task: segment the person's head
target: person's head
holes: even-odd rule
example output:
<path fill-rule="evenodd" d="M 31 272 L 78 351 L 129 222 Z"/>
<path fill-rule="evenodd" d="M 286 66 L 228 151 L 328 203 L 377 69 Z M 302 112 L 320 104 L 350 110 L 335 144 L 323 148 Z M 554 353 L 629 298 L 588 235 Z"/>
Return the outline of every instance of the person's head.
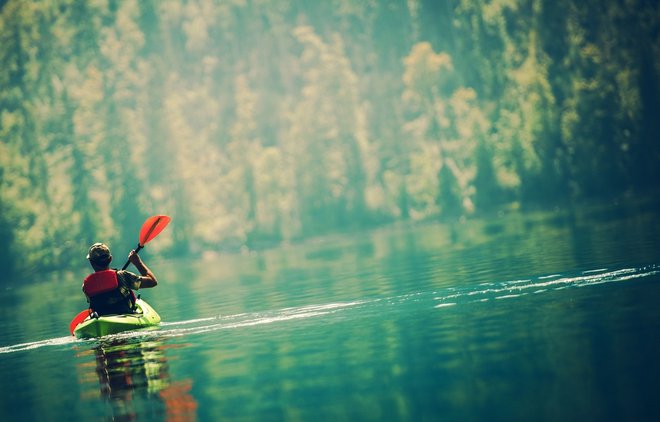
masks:
<path fill-rule="evenodd" d="M 108 246 L 102 243 L 94 243 L 90 248 L 88 252 L 87 257 L 92 267 L 96 270 L 100 270 L 107 269 L 109 265 L 112 260 L 112 256 L 108 247 Z"/>

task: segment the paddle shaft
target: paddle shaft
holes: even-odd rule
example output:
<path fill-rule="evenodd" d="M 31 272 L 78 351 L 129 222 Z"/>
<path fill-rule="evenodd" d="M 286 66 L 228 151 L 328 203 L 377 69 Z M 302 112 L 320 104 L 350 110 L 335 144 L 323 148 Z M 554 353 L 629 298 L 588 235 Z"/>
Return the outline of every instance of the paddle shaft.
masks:
<path fill-rule="evenodd" d="M 135 250 L 136 255 L 143 247 L 142 245 L 138 243 L 137 248 L 136 246 Z M 125 270 L 128 266 L 130 264 L 130 260 L 127 260 L 127 261 L 123 267 L 122 266 L 122 270 Z"/>

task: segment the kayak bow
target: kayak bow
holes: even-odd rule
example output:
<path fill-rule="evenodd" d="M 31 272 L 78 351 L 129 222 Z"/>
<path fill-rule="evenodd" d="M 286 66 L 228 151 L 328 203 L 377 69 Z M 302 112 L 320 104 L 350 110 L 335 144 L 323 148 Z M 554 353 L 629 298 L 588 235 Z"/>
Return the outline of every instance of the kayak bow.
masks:
<path fill-rule="evenodd" d="M 161 319 L 157 312 L 147 303 L 139 298 L 136 302 L 136 313 L 129 314 L 106 315 L 95 318 L 88 317 L 74 328 L 73 333 L 77 338 L 88 338 L 101 337 L 106 335 L 119 333 L 125 331 L 155 326 L 159 324 Z"/>

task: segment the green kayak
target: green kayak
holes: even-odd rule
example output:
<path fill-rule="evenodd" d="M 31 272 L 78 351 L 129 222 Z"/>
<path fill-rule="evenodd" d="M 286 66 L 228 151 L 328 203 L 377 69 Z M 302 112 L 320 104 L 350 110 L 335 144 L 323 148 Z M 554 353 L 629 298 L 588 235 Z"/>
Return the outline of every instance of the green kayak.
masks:
<path fill-rule="evenodd" d="M 126 331 L 131 330 L 155 326 L 159 324 L 161 319 L 157 312 L 147 303 L 141 299 L 136 300 L 136 313 L 129 314 L 106 315 L 95 318 L 88 317 L 74 328 L 73 334 L 78 338 L 91 338 L 104 336 L 110 334 L 114 334 Z"/>

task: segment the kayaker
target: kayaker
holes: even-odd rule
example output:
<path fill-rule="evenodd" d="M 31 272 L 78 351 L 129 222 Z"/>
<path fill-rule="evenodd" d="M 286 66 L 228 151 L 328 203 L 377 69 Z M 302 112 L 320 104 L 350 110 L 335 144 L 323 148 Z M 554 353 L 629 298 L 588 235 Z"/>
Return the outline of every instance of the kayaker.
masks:
<path fill-rule="evenodd" d="M 87 276 L 83 283 L 82 289 L 92 310 L 99 315 L 133 313 L 136 299 L 133 291 L 142 288 L 149 288 L 157 286 L 157 279 L 151 270 L 146 266 L 137 253 L 133 249 L 128 256 L 128 260 L 139 270 L 140 276 L 129 271 L 113 269 L 109 267 L 112 257 L 108 246 L 102 243 L 95 243 L 89 249 L 87 258 L 95 272 Z"/>

